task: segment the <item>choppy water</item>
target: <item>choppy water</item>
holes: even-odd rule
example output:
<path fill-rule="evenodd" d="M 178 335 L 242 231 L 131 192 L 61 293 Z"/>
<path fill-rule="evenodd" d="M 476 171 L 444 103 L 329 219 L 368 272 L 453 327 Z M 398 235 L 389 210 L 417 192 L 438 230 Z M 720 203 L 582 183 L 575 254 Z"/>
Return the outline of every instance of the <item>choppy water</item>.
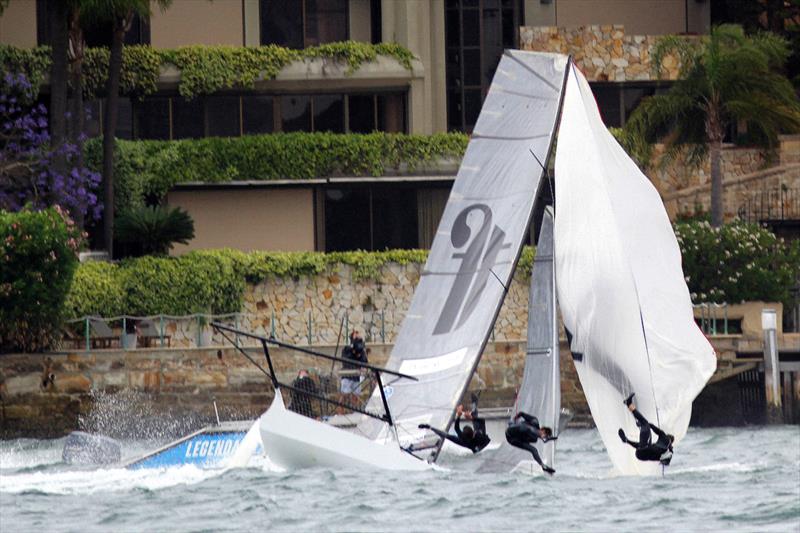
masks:
<path fill-rule="evenodd" d="M 764 428 L 692 429 L 678 449 L 665 478 L 615 477 L 595 430 L 566 430 L 560 438 L 555 478 L 514 474 L 479 474 L 472 471 L 481 457 L 444 456 L 441 464 L 447 469 L 417 473 L 359 472 L 315 469 L 293 472 L 272 472 L 264 460 L 254 460 L 250 467 L 222 472 L 209 472 L 187 467 L 155 471 L 113 469 L 81 470 L 60 463 L 62 441 L 21 440 L 0 442 L 0 532 L 27 531 L 490 531 L 575 530 L 600 531 L 685 530 L 800 531 L 800 426 L 785 426 Z M 124 451 L 132 456 L 150 443 L 128 442 Z M 481 454 L 491 458 L 492 450 Z"/>

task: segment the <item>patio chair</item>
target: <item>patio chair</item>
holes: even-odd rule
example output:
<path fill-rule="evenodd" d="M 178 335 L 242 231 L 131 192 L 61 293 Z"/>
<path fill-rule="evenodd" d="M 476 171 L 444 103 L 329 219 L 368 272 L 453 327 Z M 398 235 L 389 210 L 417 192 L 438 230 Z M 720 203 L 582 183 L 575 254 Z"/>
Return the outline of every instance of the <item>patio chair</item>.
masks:
<path fill-rule="evenodd" d="M 151 347 L 151 343 L 155 340 L 155 342 L 159 342 L 162 337 L 158 326 L 150 319 L 144 319 L 139 322 L 137 327 L 142 346 L 146 348 Z M 166 342 L 169 347 L 171 339 L 169 335 L 163 335 L 163 338 Z"/>
<path fill-rule="evenodd" d="M 111 348 L 114 342 L 119 343 L 119 338 L 114 333 L 107 323 L 100 317 L 91 317 L 89 319 L 91 334 L 90 340 L 93 348 Z"/>

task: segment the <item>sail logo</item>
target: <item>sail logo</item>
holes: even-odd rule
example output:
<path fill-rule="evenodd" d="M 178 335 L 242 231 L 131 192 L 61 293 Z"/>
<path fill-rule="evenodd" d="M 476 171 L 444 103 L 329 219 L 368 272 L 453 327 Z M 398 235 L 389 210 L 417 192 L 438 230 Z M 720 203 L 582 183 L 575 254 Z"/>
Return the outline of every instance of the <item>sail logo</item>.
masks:
<path fill-rule="evenodd" d="M 456 216 L 450 235 L 451 243 L 456 250 L 465 250 L 453 252 L 452 258 L 461 260 L 459 269 L 434 329 L 433 334 L 438 335 L 449 333 L 463 326 L 475 310 L 500 252 L 510 247 L 510 243 L 504 242 L 507 233 L 492 223 L 492 210 L 488 205 L 480 203 L 467 206 Z M 474 213 L 483 214 L 483 220 L 479 229 L 474 233 L 467 220 Z"/>

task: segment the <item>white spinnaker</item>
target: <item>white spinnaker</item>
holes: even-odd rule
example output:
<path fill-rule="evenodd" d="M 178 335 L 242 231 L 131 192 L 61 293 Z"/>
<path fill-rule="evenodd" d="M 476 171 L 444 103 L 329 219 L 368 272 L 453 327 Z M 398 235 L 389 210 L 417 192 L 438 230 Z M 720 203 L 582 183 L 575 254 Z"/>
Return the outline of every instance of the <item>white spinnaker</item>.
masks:
<path fill-rule="evenodd" d="M 622 443 L 616 432 L 622 427 L 633 440 L 639 440 L 634 419 L 621 402 L 625 396 L 635 391 L 637 408 L 648 419 L 676 437 L 676 444 L 685 435 L 691 414 L 692 403 L 716 368 L 715 352 L 694 322 L 689 294 L 682 271 L 680 250 L 659 194 L 604 126 L 590 88 L 582 74 L 571 64 L 564 99 L 555 163 L 556 201 L 555 236 L 558 298 L 565 327 L 573 334 L 571 349 L 576 356 L 575 364 L 594 419 L 615 468 L 624 474 L 654 474 L 660 471 L 659 463 L 637 461 L 633 448 Z"/>

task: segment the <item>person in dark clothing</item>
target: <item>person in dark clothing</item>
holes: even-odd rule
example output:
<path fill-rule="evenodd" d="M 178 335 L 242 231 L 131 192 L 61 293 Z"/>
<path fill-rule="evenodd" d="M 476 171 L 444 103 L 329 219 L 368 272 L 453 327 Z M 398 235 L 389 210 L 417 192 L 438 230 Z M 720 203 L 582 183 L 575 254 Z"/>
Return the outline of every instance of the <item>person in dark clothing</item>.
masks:
<path fill-rule="evenodd" d="M 342 376 L 340 386 L 340 392 L 345 395 L 357 394 L 359 385 L 363 378 L 360 374 L 361 367 L 355 364 L 344 362 L 341 369 L 347 372 Z M 358 331 L 354 330 L 350 336 L 350 343 L 342 349 L 342 358 L 347 360 L 356 361 L 362 363 L 368 363 L 367 350 L 363 338 L 360 336 Z"/>
<path fill-rule="evenodd" d="M 634 393 L 624 400 L 625 404 L 631 412 L 636 420 L 636 424 L 640 428 L 639 441 L 632 441 L 627 438 L 623 429 L 619 429 L 618 434 L 623 443 L 627 443 L 636 450 L 635 454 L 637 458 L 642 461 L 659 461 L 662 465 L 666 466 L 670 464 L 673 452 L 673 447 L 674 437 L 666 433 L 662 430 L 648 421 L 637 409 L 633 401 Z M 651 431 L 656 433 L 658 437 L 657 441 L 653 444 Z"/>
<path fill-rule="evenodd" d="M 513 446 L 527 451 L 531 453 L 534 459 L 541 467 L 544 472 L 552 475 L 556 472 L 552 467 L 545 465 L 542 461 L 537 449 L 533 444 L 541 439 L 543 443 L 558 439 L 552 435 L 552 430 L 548 427 L 540 427 L 538 419 L 534 416 L 519 411 L 507 428 L 505 433 L 507 442 Z M 520 417 L 524 420 L 519 421 Z"/>
<path fill-rule="evenodd" d="M 427 424 L 420 424 L 419 428 L 424 429 L 428 429 L 440 437 L 448 440 L 460 446 L 470 449 L 473 453 L 477 453 L 486 447 L 491 441 L 486 431 L 485 419 L 478 415 L 478 410 L 477 403 L 479 398 L 473 393 L 471 411 L 465 413 L 461 404 L 457 407 L 456 418 L 454 427 L 456 432 L 455 436 L 444 432 L 436 428 L 432 428 Z M 472 422 L 472 426 L 461 427 L 461 421 L 462 415 L 466 419 Z"/>
<path fill-rule="evenodd" d="M 306 369 L 298 371 L 298 375 L 292 383 L 293 390 L 291 390 L 289 410 L 293 411 L 304 416 L 314 418 L 316 417 L 311 400 L 313 399 L 302 391 L 317 394 L 317 389 L 316 385 Z"/>

